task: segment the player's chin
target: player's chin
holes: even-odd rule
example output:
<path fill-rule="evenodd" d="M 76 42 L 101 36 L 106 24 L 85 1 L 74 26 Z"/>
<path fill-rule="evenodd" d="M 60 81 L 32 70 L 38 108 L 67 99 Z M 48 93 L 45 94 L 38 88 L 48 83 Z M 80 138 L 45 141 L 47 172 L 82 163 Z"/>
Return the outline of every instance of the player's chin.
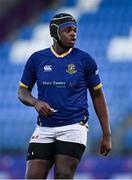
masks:
<path fill-rule="evenodd" d="M 68 49 L 69 48 L 73 48 L 75 44 L 75 43 L 70 42 L 70 43 L 67 44 Z"/>

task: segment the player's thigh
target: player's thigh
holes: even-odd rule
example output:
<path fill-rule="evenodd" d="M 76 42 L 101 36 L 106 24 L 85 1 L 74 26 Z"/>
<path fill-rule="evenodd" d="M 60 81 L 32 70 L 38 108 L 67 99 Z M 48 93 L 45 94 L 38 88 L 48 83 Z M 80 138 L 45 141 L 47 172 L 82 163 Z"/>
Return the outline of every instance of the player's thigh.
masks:
<path fill-rule="evenodd" d="M 27 154 L 27 159 L 26 174 L 26 178 L 29 179 L 35 178 L 36 179 L 46 178 L 54 162 L 54 143 L 30 143 L 29 146 Z"/>
<path fill-rule="evenodd" d="M 31 160 L 27 161 L 26 168 L 25 178 L 28 179 L 46 179 L 48 175 L 49 171 L 51 168 L 53 164 L 51 161 L 47 160 L 41 160 L 33 159 L 35 160 Z"/>
<path fill-rule="evenodd" d="M 56 150 L 55 154 L 55 162 L 54 175 L 56 179 L 62 178 L 69 179 L 69 178 L 71 179 L 73 178 L 77 167 L 84 152 L 85 148 L 85 146 L 81 144 L 69 142 L 58 141 L 57 139 L 56 143 L 56 147 L 55 145 Z"/>
<path fill-rule="evenodd" d="M 67 156 L 68 155 L 56 155 L 55 160 L 54 174 L 54 178 L 57 179 L 73 179 L 76 169 L 79 163 L 79 160 L 75 158 Z"/>

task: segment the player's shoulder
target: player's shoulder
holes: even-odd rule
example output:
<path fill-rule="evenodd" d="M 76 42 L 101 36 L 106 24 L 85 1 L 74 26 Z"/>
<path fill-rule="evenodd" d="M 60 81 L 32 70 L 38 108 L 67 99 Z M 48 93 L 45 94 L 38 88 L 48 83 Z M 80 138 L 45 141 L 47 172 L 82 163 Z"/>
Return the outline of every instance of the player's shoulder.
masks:
<path fill-rule="evenodd" d="M 45 48 L 47 49 L 40 50 L 33 53 L 32 55 L 35 56 L 48 55 L 49 55 L 51 51 L 50 52 L 50 48 Z"/>
<path fill-rule="evenodd" d="M 96 60 L 88 53 L 78 48 L 75 48 L 74 53 L 75 51 L 75 54 L 85 61 L 88 62 L 92 62 Z"/>
<path fill-rule="evenodd" d="M 31 55 L 28 60 L 28 62 L 35 63 L 42 61 L 40 60 L 45 60 L 47 56 L 50 56 L 51 54 L 50 48 L 45 48 L 47 49 L 40 50 L 33 53 Z"/>

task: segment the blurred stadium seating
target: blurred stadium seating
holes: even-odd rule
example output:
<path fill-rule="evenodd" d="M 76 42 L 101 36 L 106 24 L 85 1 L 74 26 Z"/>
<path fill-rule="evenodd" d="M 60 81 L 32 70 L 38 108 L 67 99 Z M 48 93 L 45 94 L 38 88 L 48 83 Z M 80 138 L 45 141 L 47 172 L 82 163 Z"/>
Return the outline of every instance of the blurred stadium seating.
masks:
<path fill-rule="evenodd" d="M 30 21 L 30 24 L 22 22 L 21 28 L 17 27 L 17 33 L 13 35 L 13 39 L 8 38 L 0 43 L 0 123 L 0 151 L 2 152 L 14 152 L 12 151 L 24 152 L 31 134 L 35 126 L 37 113 L 31 108 L 21 105 L 17 98 L 17 91 L 18 85 L 25 62 L 32 52 L 37 50 L 36 47 L 41 48 L 41 49 L 47 47 L 52 42 L 49 38 L 48 25 L 50 19 L 55 13 L 64 11 L 71 12 L 78 20 L 78 40 L 76 46 L 89 53 L 95 58 L 99 67 L 104 90 L 108 104 L 110 113 L 110 120 L 114 142 L 113 154 L 120 153 L 125 154 L 123 153 L 131 154 L 132 150 L 132 146 L 131 142 L 132 138 L 132 116 L 132 110 L 131 106 L 132 100 L 132 52 L 132 36 L 131 32 L 132 26 L 132 0 L 99 0 L 94 1 L 88 0 L 89 4 L 84 1 L 64 0 L 57 4 L 58 8 L 45 9 L 41 12 L 37 12 L 37 16 L 35 22 Z M 90 140 L 88 149 L 89 153 L 95 152 L 101 132 L 97 118 L 93 109 L 91 100 L 89 98 L 90 118 L 89 122 L 90 126 L 89 137 Z M 125 43 L 125 47 L 119 43 L 120 42 Z M 116 142 L 115 137 L 119 137 Z M 36 95 L 36 90 L 33 91 Z"/>

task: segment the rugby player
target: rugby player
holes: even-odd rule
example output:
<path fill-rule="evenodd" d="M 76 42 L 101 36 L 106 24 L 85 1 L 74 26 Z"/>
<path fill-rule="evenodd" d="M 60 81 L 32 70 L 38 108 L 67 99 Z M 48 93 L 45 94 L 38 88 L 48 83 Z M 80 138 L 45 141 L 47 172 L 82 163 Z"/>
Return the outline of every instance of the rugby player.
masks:
<path fill-rule="evenodd" d="M 95 111 L 98 117 L 102 130 L 102 139 L 100 145 L 100 153 L 105 156 L 107 156 L 111 149 L 111 134 L 108 114 L 108 110 L 102 87 L 96 62 L 89 54 L 79 49 L 74 47 L 76 41 L 77 23 L 72 15 L 64 13 L 56 14 L 51 20 L 50 25 L 50 34 L 53 39 L 53 43 L 52 47 L 33 53 L 27 62 L 19 85 L 18 93 L 18 97 L 25 105 L 34 107 L 38 113 L 37 124 L 36 128 L 30 140 L 27 155 L 27 164 L 25 177 L 28 179 L 46 179 L 51 168 L 54 164 L 54 179 L 72 179 L 86 147 L 87 140 L 89 112 L 88 111 L 88 103 L 87 90 L 89 90 L 93 103 Z M 32 95 L 32 89 L 37 82 L 38 96 L 37 98 Z"/>

